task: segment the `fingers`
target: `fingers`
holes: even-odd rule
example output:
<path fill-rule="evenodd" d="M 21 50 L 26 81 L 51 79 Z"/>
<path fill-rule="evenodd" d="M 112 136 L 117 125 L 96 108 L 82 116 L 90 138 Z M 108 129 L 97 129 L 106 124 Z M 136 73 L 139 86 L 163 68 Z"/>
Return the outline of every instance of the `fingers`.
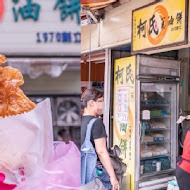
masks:
<path fill-rule="evenodd" d="M 119 190 L 120 188 L 120 186 L 118 185 L 114 185 L 113 187 L 112 185 L 112 190 Z"/>

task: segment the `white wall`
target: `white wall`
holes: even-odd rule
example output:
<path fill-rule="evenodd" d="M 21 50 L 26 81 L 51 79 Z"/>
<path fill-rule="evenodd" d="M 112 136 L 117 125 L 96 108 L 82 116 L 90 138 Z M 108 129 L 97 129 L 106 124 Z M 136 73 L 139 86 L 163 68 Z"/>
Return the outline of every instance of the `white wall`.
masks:
<path fill-rule="evenodd" d="M 155 0 L 131 0 L 131 1 L 123 5 L 113 9 L 105 14 L 105 19 L 101 21 L 99 22 L 101 23 L 91 25 L 91 51 L 95 51 L 107 48 L 112 48 L 118 46 L 126 45 L 131 43 L 132 20 L 132 10 L 141 7 L 150 3 L 155 2 Z M 90 26 L 89 25 L 81 27 L 81 37 L 82 41 L 81 46 L 81 53 L 85 53 L 89 52 L 90 36 Z M 175 47 L 162 49 L 149 52 L 149 54 L 161 52 L 164 52 L 176 49 L 180 49 L 179 48 L 179 45 Z M 190 47 L 190 40 L 189 38 L 189 43 L 186 45 L 180 47 L 181 48 L 183 48 Z M 190 18 L 188 22 L 189 26 L 190 26 Z M 190 36 L 190 31 L 189 29 L 188 35 Z M 189 2 L 189 6 L 190 8 L 190 4 Z"/>
<path fill-rule="evenodd" d="M 124 45 L 132 43 L 131 42 L 131 30 L 132 14 L 132 10 L 140 7 L 155 1 L 153 0 L 131 0 L 131 1 L 123 5 L 113 9 L 110 11 L 106 13 L 105 18 L 104 20 L 100 21 L 100 23 L 91 25 L 91 50 L 94 51 L 103 49 L 120 45 Z M 89 51 L 90 27 L 89 25 L 85 26 L 82 26 L 81 29 L 81 52 L 84 53 Z"/>

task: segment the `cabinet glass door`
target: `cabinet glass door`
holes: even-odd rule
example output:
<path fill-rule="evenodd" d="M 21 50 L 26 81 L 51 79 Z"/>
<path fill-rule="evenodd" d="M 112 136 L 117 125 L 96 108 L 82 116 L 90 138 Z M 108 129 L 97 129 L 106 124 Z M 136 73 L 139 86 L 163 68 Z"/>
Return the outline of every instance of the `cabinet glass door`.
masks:
<path fill-rule="evenodd" d="M 175 122 L 173 121 L 176 117 L 176 84 L 154 83 L 141 83 L 140 104 L 140 133 L 141 131 L 140 138 L 140 175 L 144 176 L 161 173 L 168 170 L 172 169 L 171 158 L 173 154 L 172 151 L 173 147 L 171 147 L 172 141 L 172 130 L 175 130 Z"/>

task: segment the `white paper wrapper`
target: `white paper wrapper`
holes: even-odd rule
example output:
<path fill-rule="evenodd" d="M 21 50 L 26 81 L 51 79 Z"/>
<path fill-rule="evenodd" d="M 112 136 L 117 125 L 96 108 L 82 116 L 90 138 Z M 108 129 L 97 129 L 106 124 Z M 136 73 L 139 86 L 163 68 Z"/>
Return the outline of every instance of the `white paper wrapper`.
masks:
<path fill-rule="evenodd" d="M 6 176 L 5 183 L 11 183 L 18 184 L 35 174 L 36 171 L 44 167 L 47 163 L 53 159 L 53 141 L 52 122 L 52 118 L 50 100 L 46 98 L 46 100 L 38 104 L 35 109 L 27 113 L 0 119 L 0 173 L 4 173 Z"/>

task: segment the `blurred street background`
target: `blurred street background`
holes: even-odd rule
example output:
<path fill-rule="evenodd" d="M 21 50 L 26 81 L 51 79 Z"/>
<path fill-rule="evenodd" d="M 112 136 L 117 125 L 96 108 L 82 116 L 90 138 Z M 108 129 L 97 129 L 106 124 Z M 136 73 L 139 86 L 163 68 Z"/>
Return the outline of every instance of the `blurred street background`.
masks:
<path fill-rule="evenodd" d="M 27 96 L 33 101 L 38 103 L 48 97 L 51 101 L 52 105 L 52 111 L 54 135 L 54 140 L 65 140 L 72 139 L 79 147 L 80 143 L 80 43 L 81 39 L 80 28 L 80 0 L 74 0 L 67 1 L 59 0 L 8 0 L 10 1 L 0 0 L 0 54 L 5 54 L 7 57 L 7 65 L 11 66 L 20 70 L 24 77 L 25 84 L 21 87 Z"/>

